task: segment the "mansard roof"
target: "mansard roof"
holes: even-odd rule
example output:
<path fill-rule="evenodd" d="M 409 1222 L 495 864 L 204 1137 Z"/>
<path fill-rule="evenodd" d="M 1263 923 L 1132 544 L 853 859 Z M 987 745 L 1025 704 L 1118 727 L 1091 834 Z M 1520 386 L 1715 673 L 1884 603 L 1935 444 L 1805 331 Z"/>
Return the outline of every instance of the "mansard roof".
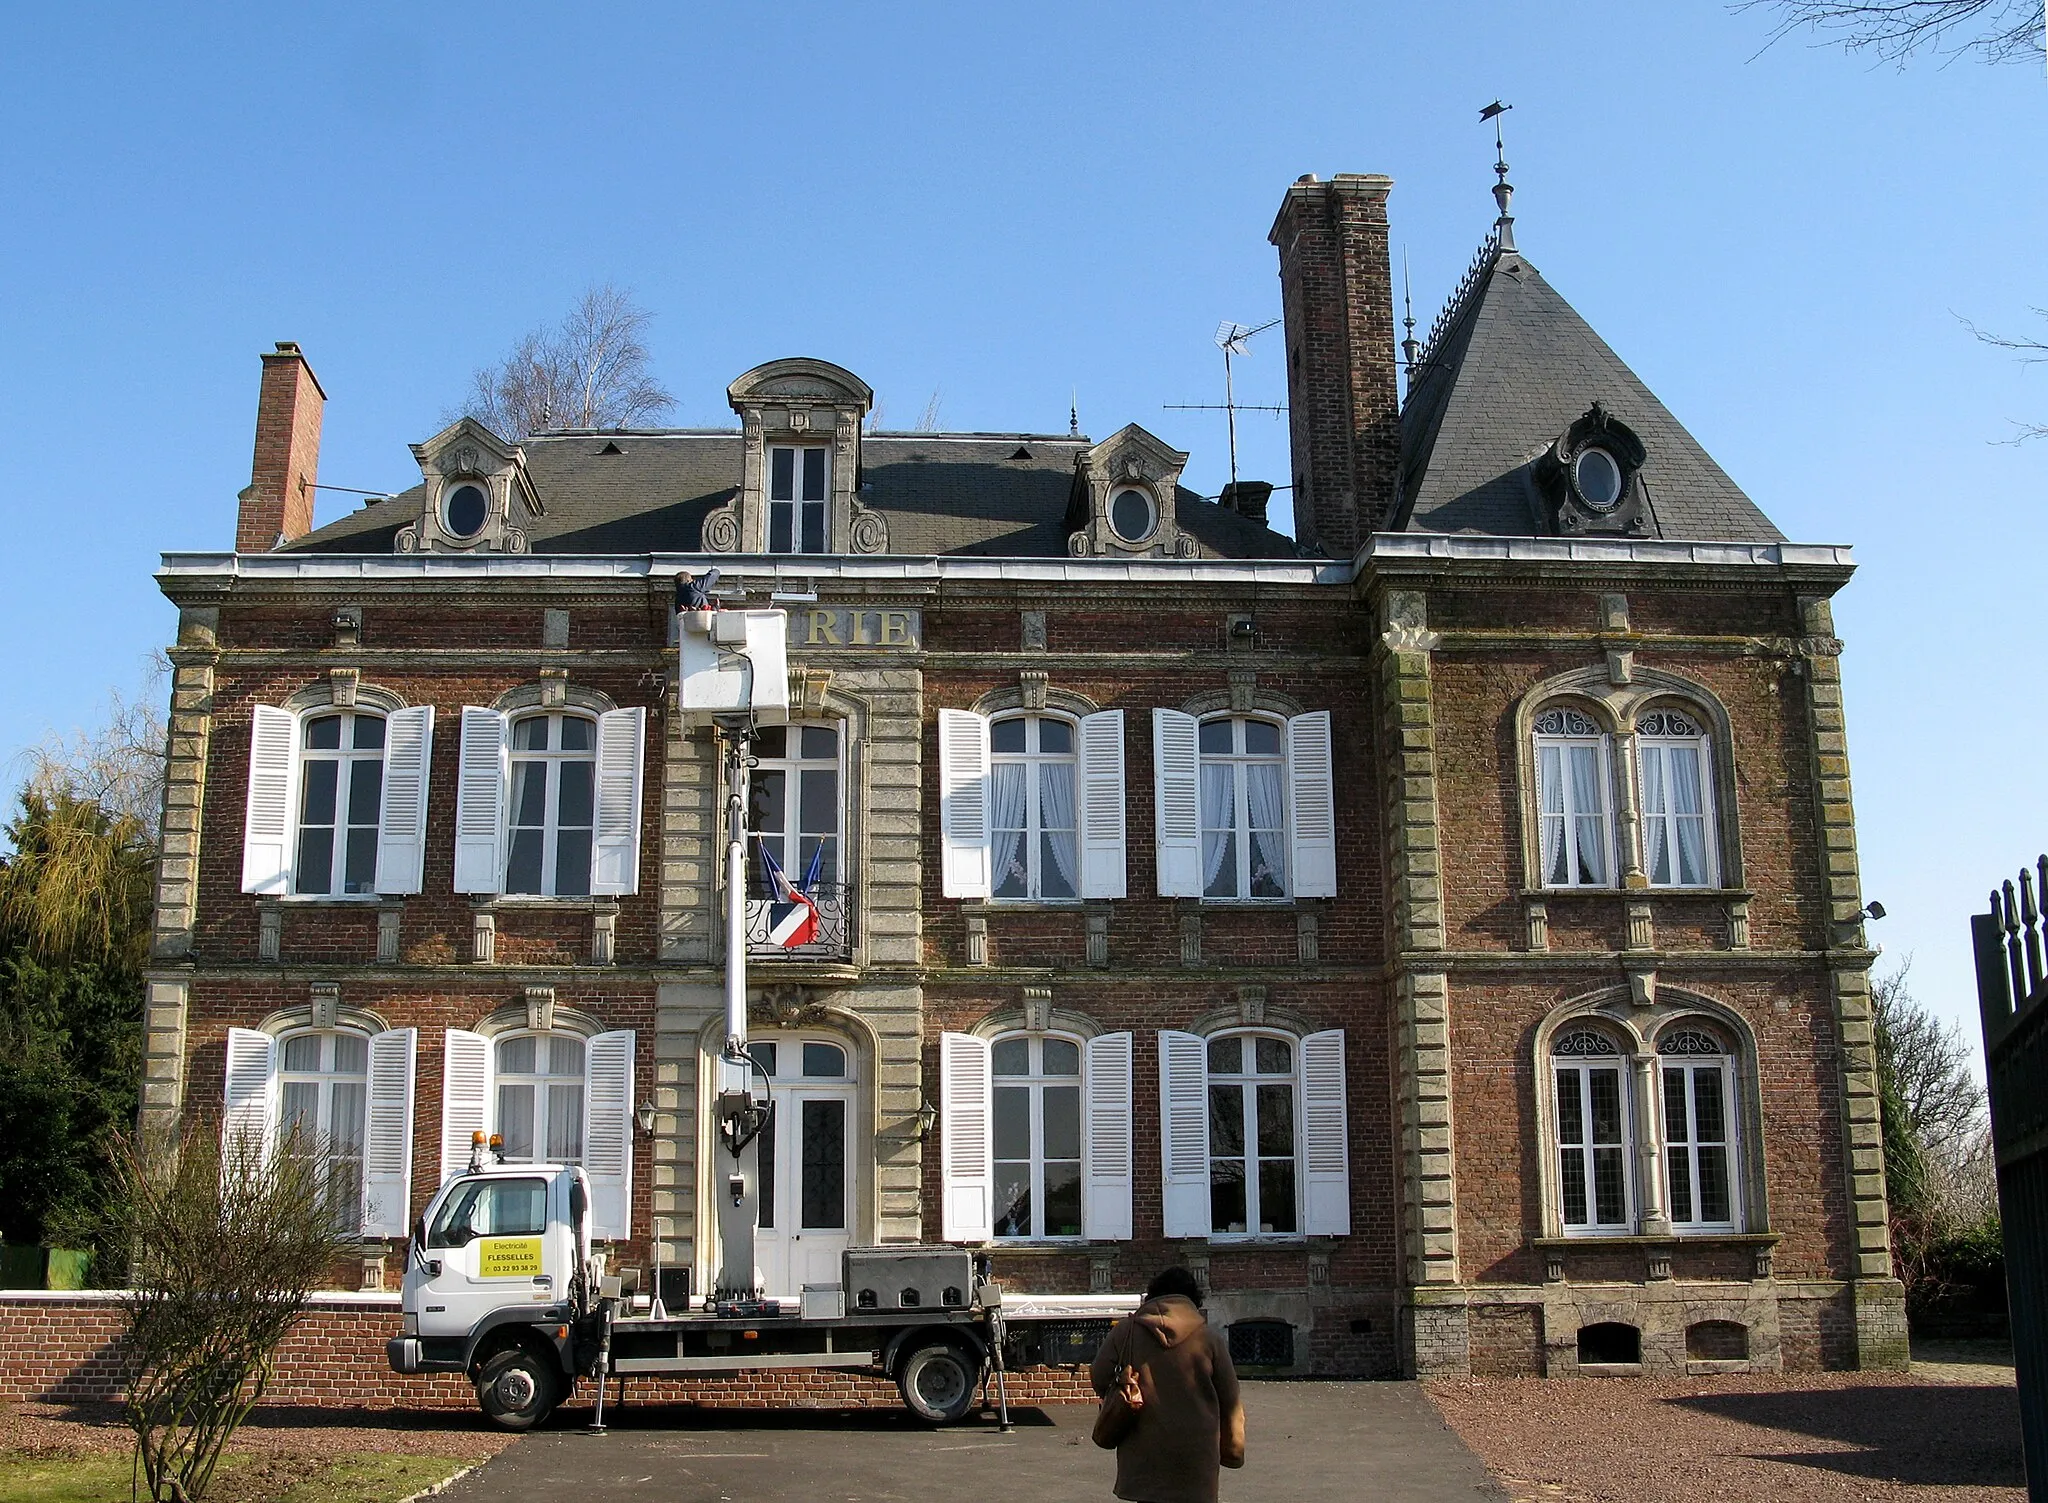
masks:
<path fill-rule="evenodd" d="M 1488 243 L 1416 365 L 1402 413 L 1402 451 L 1395 528 L 1410 531 L 1537 535 L 1556 531 L 1535 483 L 1537 458 L 1596 402 L 1635 432 L 1648 452 L 1640 474 L 1647 492 L 1646 535 L 1670 539 L 1775 543 L 1784 537 L 1627 365 L 1518 251 Z"/>
<path fill-rule="evenodd" d="M 891 555 L 1068 556 L 1067 518 L 1076 457 L 1093 446 L 1083 435 L 870 433 L 862 438 L 862 503 L 886 515 Z M 545 511 L 528 525 L 528 546 L 534 553 L 700 553 L 704 518 L 733 497 L 742 479 L 743 438 L 737 430 L 562 431 L 523 439 L 526 472 Z M 1293 558 L 1293 540 L 1183 488 L 1176 493 L 1179 524 L 1207 558 Z M 420 517 L 424 491 L 418 488 L 369 504 L 298 539 L 286 551 L 374 553 L 391 551 L 397 530 Z"/>

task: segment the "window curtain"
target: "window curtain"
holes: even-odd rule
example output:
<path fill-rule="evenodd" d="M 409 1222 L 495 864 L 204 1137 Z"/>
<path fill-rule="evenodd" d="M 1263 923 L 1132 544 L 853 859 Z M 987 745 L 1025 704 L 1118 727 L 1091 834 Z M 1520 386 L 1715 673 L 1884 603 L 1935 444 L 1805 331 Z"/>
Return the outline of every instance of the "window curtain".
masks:
<path fill-rule="evenodd" d="M 1580 883 L 1588 885 L 1604 885 L 1608 880 L 1605 869 L 1605 821 L 1599 748 L 1591 746 L 1572 746 L 1570 752 L 1572 806 L 1575 817 L 1575 841 Z"/>
<path fill-rule="evenodd" d="M 1071 763 L 1046 763 L 1040 765 L 1040 823 L 1045 835 L 1045 845 L 1062 881 L 1062 895 L 1073 895 L 1080 890 L 1075 830 L 1074 767 Z"/>
<path fill-rule="evenodd" d="M 1641 745 L 1639 761 L 1641 770 L 1645 844 L 1644 863 L 1650 882 L 1654 885 L 1670 884 L 1667 792 L 1665 772 L 1668 753 L 1665 747 L 1650 745 Z"/>
<path fill-rule="evenodd" d="M 1231 840 L 1235 825 L 1235 790 L 1232 766 L 1204 763 L 1200 770 L 1200 789 L 1203 831 L 1203 888 L 1205 893 L 1213 892 L 1215 883 L 1231 848 Z"/>
<path fill-rule="evenodd" d="M 1008 896 L 1028 895 L 1028 872 L 1022 855 L 1027 815 L 1025 767 L 1020 764 L 1006 763 L 993 766 L 991 779 L 993 864 L 992 879 L 994 890 Z"/>
<path fill-rule="evenodd" d="M 1705 856 L 1705 825 L 1702 789 L 1700 749 L 1691 745 L 1667 748 L 1665 753 L 1669 769 L 1670 803 L 1678 852 L 1678 882 L 1683 885 L 1702 885 L 1708 880 Z"/>
<path fill-rule="evenodd" d="M 1553 745 L 1538 747 L 1538 771 L 1542 881 L 1553 885 L 1565 883 L 1569 877 L 1562 857 L 1565 819 L 1559 747 Z"/>
<path fill-rule="evenodd" d="M 1254 765 L 1246 766 L 1247 790 L 1251 829 L 1252 896 L 1285 892 L 1285 814 L 1282 770 L 1278 765 Z"/>

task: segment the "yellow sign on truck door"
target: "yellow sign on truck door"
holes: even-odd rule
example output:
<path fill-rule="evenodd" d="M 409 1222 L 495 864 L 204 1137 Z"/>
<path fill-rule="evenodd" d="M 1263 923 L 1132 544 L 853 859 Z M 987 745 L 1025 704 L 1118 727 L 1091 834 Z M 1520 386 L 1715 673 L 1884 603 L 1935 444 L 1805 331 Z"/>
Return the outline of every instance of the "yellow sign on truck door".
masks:
<path fill-rule="evenodd" d="M 542 1237 L 498 1237 L 482 1239 L 479 1243 L 478 1276 L 482 1278 L 528 1278 L 542 1274 Z"/>

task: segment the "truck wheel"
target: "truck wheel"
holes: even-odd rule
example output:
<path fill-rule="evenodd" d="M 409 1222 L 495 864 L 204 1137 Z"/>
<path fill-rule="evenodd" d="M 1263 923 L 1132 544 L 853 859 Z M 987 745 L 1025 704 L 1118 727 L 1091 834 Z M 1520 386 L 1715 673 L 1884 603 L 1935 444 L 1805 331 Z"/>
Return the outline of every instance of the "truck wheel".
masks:
<path fill-rule="evenodd" d="M 936 1425 L 952 1424 L 965 1416 L 973 1404 L 979 1365 L 955 1344 L 938 1342 L 917 1349 L 904 1360 L 898 1372 L 899 1390 L 907 1407 L 926 1422 Z"/>
<path fill-rule="evenodd" d="M 515 1349 L 502 1352 L 485 1363 L 476 1381 L 479 1402 L 488 1420 L 498 1429 L 520 1432 L 533 1427 L 549 1415 L 558 1403 L 559 1379 L 549 1364 L 525 1349 Z"/>

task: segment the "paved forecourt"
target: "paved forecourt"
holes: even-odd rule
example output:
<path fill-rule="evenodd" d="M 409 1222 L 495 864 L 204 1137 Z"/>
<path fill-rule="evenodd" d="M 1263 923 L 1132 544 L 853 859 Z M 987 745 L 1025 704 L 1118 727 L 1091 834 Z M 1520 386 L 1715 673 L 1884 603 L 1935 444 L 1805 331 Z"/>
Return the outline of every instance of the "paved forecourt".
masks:
<path fill-rule="evenodd" d="M 587 1434 L 588 1408 L 571 1408 L 447 1490 L 449 1501 L 570 1496 L 582 1503 L 815 1500 L 850 1503 L 958 1498 L 1109 1499 L 1115 1459 L 1089 1443 L 1093 1407 L 1062 1405 L 1014 1410 L 1015 1428 L 1004 1435 L 988 1415 L 942 1430 L 928 1430 L 900 1411 L 717 1410 L 631 1404 L 608 1411 L 606 1435 Z M 1223 1503 L 1401 1500 L 1405 1503 L 1464 1503 L 1503 1496 L 1475 1455 L 1445 1426 L 1428 1397 L 1412 1382 L 1303 1382 L 1247 1383 L 1248 1466 L 1223 1475 Z"/>

